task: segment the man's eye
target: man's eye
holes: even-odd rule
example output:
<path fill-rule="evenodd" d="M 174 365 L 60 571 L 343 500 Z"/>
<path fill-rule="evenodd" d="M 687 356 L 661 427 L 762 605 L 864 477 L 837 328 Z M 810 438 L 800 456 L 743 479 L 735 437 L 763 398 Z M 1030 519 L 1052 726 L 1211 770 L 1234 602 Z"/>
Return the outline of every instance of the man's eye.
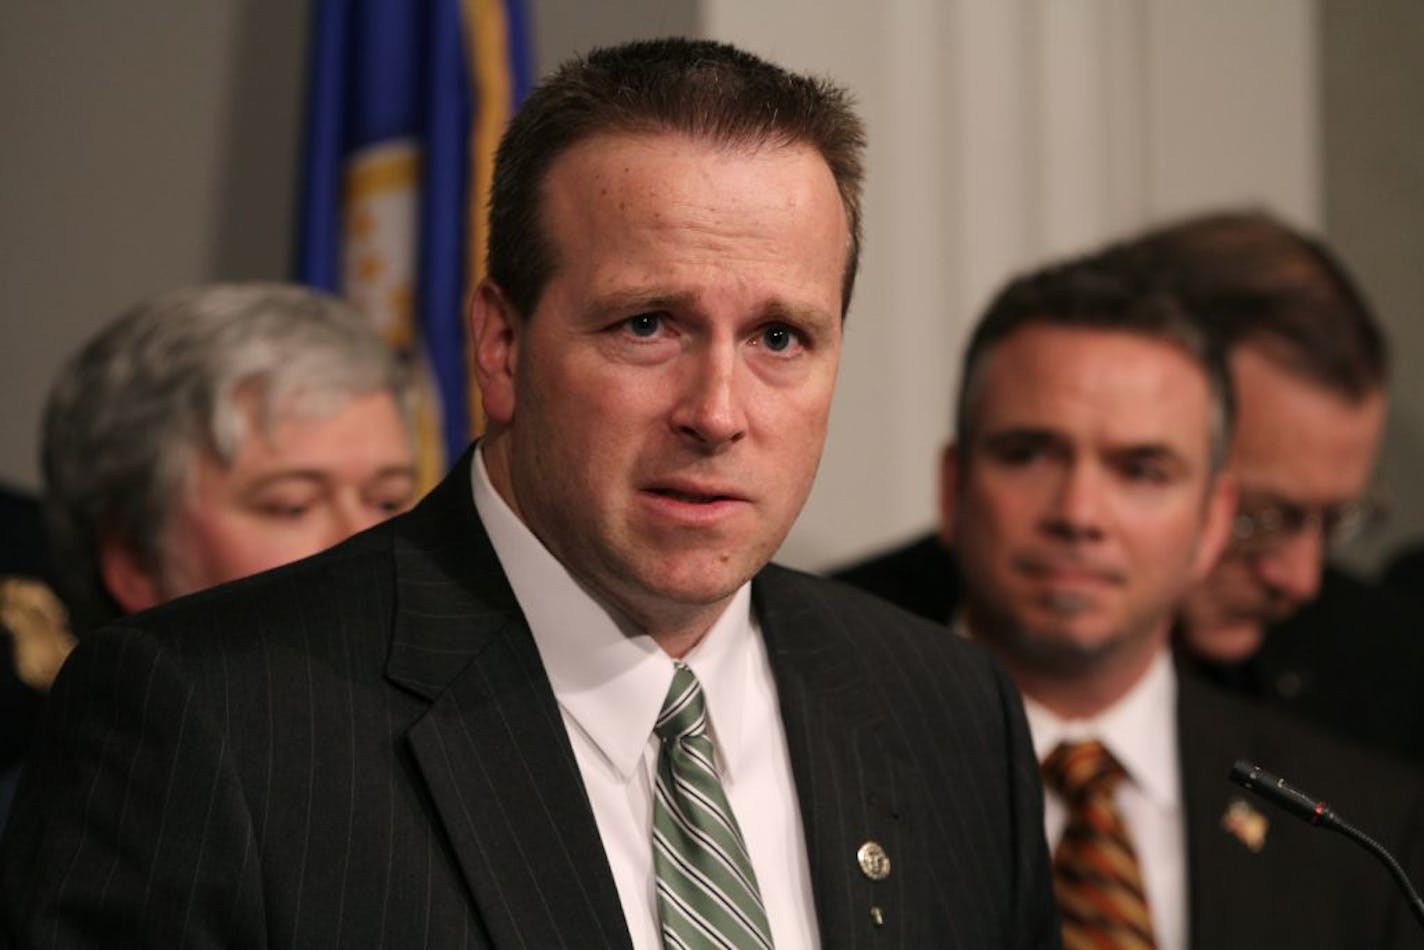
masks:
<path fill-rule="evenodd" d="M 1047 455 L 1047 447 L 1041 444 L 1033 443 L 1019 443 L 995 446 L 990 452 L 991 456 L 1001 464 L 1016 466 L 1028 465 L 1043 458 Z"/>
<path fill-rule="evenodd" d="M 283 520 L 298 520 L 305 516 L 311 509 L 311 505 L 307 503 L 289 503 L 274 501 L 261 504 L 259 508 L 263 515 L 271 518 Z"/>
<path fill-rule="evenodd" d="M 413 502 L 413 492 L 399 492 L 376 498 L 370 503 L 381 512 L 387 515 L 400 513 L 410 508 Z"/>
<path fill-rule="evenodd" d="M 776 352 L 781 352 L 789 348 L 794 341 L 792 331 L 786 326 L 777 325 L 766 328 L 763 332 L 763 340 L 768 348 Z"/>
<path fill-rule="evenodd" d="M 771 324 L 761 330 L 756 342 L 771 352 L 782 353 L 789 351 L 799 342 L 800 338 L 796 330 L 786 324 Z"/>
<path fill-rule="evenodd" d="M 1131 461 L 1123 464 L 1121 468 L 1123 476 L 1130 481 L 1153 484 L 1162 484 L 1169 480 L 1169 475 L 1160 465 L 1142 461 Z"/>
<path fill-rule="evenodd" d="M 624 321 L 624 325 L 633 335 L 646 338 L 654 336 L 662 326 L 662 319 L 660 315 L 655 313 L 647 313 L 634 316 Z"/>

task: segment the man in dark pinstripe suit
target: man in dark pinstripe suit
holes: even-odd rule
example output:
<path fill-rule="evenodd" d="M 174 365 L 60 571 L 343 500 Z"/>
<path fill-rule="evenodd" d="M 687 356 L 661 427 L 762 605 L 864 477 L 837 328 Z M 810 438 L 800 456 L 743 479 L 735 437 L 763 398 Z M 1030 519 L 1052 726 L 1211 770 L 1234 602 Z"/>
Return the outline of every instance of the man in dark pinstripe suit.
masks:
<path fill-rule="evenodd" d="M 767 565 L 807 495 L 822 446 L 859 244 L 861 127 L 841 91 L 718 44 L 675 40 L 616 47 L 568 65 L 534 93 L 502 141 L 491 206 L 490 278 L 477 290 L 470 315 L 477 371 L 489 421 L 486 436 L 417 509 L 313 559 L 173 603 L 86 639 L 60 678 L 0 856 L 5 932 L 20 945 L 657 947 L 671 940 L 649 843 L 658 712 L 674 676 L 691 671 L 705 696 L 716 768 L 779 946 L 1056 947 L 1035 765 L 1017 694 L 985 654 L 894 608 L 826 581 Z"/>

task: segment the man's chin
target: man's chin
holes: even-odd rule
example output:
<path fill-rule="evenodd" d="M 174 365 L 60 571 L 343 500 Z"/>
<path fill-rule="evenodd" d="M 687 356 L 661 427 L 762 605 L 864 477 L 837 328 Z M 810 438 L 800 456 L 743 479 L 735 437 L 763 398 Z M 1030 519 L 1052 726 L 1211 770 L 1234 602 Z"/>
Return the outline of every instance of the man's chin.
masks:
<path fill-rule="evenodd" d="M 1265 629 L 1264 621 L 1252 617 L 1223 620 L 1212 624 L 1198 624 L 1185 629 L 1183 639 L 1189 653 L 1215 663 L 1233 663 L 1245 661 L 1259 649 L 1264 639 Z"/>
<path fill-rule="evenodd" d="M 728 600 L 752 576 L 749 566 L 711 559 L 669 557 L 656 563 L 646 564 L 638 573 L 638 586 L 648 599 L 662 602 L 668 605 L 690 608 L 715 606 Z"/>
<path fill-rule="evenodd" d="M 1001 632 L 993 638 L 1013 663 L 1043 674 L 1058 677 L 1075 677 L 1091 673 L 1122 646 L 1121 637 L 1085 622 L 1081 617 L 1078 622 L 1026 620 L 995 625 Z"/>

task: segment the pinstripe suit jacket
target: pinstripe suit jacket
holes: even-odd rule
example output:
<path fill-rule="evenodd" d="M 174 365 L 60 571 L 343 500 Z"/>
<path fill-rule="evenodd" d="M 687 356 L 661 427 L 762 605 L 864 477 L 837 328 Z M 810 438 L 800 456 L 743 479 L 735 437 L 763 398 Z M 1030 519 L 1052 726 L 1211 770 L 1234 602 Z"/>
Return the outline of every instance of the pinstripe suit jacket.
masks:
<path fill-rule="evenodd" d="M 85 640 L 57 681 L 0 855 L 5 931 L 18 946 L 627 947 L 629 939 L 617 893 L 560 714 L 533 641 L 471 502 L 467 458 L 418 508 L 315 558 L 166 605 Z M 802 813 L 820 930 L 826 947 L 1035 947 L 1057 945 L 1035 764 L 1017 696 L 1004 676 L 979 651 L 896 609 L 830 582 L 769 566 L 754 582 L 754 600 L 771 655 Z M 873 838 L 893 862 L 888 878 L 873 882 L 858 870 L 857 848 Z"/>

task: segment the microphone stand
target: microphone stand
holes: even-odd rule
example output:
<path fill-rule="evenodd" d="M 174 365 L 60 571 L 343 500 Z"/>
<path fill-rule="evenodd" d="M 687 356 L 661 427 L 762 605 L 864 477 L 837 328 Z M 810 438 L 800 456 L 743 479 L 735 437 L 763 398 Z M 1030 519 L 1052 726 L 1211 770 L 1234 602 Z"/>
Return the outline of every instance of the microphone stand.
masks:
<path fill-rule="evenodd" d="M 1365 848 L 1387 867 L 1403 894 L 1416 919 L 1424 926 L 1424 904 L 1405 872 L 1395 858 L 1378 842 L 1343 819 L 1323 801 L 1316 799 L 1256 765 L 1239 759 L 1233 766 L 1229 775 L 1230 780 L 1236 784 L 1315 826 L 1325 828 L 1341 834 Z"/>

